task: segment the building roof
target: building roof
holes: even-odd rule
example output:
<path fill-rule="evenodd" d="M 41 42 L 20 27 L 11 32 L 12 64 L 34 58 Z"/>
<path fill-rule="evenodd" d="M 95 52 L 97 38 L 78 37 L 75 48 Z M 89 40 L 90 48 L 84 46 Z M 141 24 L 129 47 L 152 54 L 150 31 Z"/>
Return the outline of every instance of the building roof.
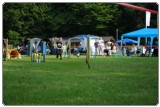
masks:
<path fill-rule="evenodd" d="M 115 41 L 114 37 L 112 36 L 101 36 L 104 41 L 106 42 L 111 40 Z"/>

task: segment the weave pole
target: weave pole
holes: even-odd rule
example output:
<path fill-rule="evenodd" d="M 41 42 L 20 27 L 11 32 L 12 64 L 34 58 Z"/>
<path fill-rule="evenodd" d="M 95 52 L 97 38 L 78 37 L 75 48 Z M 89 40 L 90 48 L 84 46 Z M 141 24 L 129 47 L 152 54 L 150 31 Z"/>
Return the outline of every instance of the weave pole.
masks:
<path fill-rule="evenodd" d="M 90 69 L 90 36 L 88 34 L 87 39 L 87 49 L 86 60 L 87 66 L 88 64 L 88 69 Z"/>
<path fill-rule="evenodd" d="M 41 51 L 43 58 L 43 62 L 45 62 L 46 50 L 46 42 L 44 40 L 41 44 Z"/>
<path fill-rule="evenodd" d="M 68 57 L 69 59 L 71 55 L 71 40 L 69 40 L 69 45 L 68 43 L 69 47 L 68 45 L 69 48 Z"/>
<path fill-rule="evenodd" d="M 34 42 L 30 41 L 30 59 L 32 63 L 32 55 L 33 43 Z"/>
<path fill-rule="evenodd" d="M 6 39 L 6 59 L 5 59 L 7 62 L 8 58 L 8 39 Z"/>
<path fill-rule="evenodd" d="M 30 56 L 30 60 L 32 63 L 32 55 L 33 43 L 32 41 L 28 41 L 28 56 Z"/>

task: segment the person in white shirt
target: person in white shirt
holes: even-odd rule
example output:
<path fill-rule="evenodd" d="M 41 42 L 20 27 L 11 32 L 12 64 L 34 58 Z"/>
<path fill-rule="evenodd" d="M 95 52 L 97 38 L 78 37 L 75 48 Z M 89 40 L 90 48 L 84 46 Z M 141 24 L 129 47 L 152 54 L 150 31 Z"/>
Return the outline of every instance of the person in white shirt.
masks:
<path fill-rule="evenodd" d="M 105 47 L 104 46 L 104 42 L 102 38 L 100 37 L 98 41 L 99 42 L 98 46 L 99 44 L 99 55 L 102 55 L 103 51 Z"/>
<path fill-rule="evenodd" d="M 137 53 L 137 46 L 136 48 L 135 44 L 133 44 L 130 52 L 130 55 L 136 55 Z"/>
<path fill-rule="evenodd" d="M 111 56 L 113 52 L 114 55 L 116 52 L 116 47 L 113 42 L 112 44 L 111 42 L 111 47 L 110 54 Z"/>

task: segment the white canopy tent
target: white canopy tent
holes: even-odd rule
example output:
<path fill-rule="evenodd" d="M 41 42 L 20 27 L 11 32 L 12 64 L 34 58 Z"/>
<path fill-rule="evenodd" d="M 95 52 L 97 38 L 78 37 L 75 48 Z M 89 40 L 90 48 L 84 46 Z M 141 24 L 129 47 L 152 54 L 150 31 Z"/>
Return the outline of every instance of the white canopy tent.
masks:
<path fill-rule="evenodd" d="M 81 47 L 84 47 L 82 48 L 87 50 L 87 41 L 88 35 L 84 34 L 82 35 L 78 35 L 69 39 L 68 41 L 75 39 L 80 39 L 81 40 L 80 43 Z M 95 49 L 94 45 L 95 41 L 100 39 L 100 37 L 99 36 L 89 35 L 90 41 L 90 49 L 91 55 L 94 55 L 95 51 Z M 105 46 L 103 42 L 103 47 L 104 48 L 104 47 Z M 103 49 L 103 50 L 104 50 L 104 49 Z"/>

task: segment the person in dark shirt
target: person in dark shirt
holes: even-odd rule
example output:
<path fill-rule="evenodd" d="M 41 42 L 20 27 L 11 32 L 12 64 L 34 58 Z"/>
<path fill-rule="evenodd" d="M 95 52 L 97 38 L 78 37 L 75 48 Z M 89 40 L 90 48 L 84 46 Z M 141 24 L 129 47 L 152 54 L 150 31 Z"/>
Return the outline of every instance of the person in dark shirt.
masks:
<path fill-rule="evenodd" d="M 60 59 L 61 61 L 62 59 L 62 50 L 63 52 L 62 47 L 63 49 L 62 37 L 60 37 L 58 41 L 56 43 L 56 49 L 57 47 L 56 52 L 56 58 L 58 58 L 60 54 Z"/>
<path fill-rule="evenodd" d="M 96 39 L 94 44 L 95 48 L 95 55 L 99 54 L 98 53 L 98 47 L 99 43 Z"/>

